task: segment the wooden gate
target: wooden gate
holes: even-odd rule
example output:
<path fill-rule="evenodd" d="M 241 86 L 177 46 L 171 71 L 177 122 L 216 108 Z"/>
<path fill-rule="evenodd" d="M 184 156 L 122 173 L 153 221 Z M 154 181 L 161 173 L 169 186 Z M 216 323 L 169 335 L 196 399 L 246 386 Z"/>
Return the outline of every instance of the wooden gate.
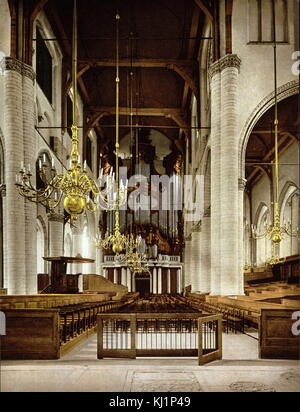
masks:
<path fill-rule="evenodd" d="M 109 358 L 127 358 L 134 359 L 137 357 L 170 357 L 174 356 L 187 357 L 198 357 L 200 365 L 222 358 L 222 315 L 209 316 L 196 313 L 162 314 L 152 313 L 150 314 L 102 314 L 98 315 L 98 359 Z"/>

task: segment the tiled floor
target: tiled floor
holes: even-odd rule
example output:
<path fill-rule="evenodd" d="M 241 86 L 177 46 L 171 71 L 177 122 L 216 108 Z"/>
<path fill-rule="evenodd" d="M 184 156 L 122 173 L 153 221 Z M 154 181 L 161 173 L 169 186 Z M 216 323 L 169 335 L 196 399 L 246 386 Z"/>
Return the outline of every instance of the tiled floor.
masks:
<path fill-rule="evenodd" d="M 271 392 L 300 392 L 300 362 L 294 361 L 262 361 L 258 359 L 258 345 L 256 340 L 246 335 L 223 335 L 223 360 L 201 367 L 197 366 L 197 359 L 191 358 L 162 359 L 154 358 L 142 358 L 135 360 L 115 360 L 109 359 L 97 360 L 96 335 L 59 361 L 22 361 L 1 362 L 1 391 L 6 392 L 28 391 L 39 392 L 136 392 L 224 392 L 256 391 Z"/>

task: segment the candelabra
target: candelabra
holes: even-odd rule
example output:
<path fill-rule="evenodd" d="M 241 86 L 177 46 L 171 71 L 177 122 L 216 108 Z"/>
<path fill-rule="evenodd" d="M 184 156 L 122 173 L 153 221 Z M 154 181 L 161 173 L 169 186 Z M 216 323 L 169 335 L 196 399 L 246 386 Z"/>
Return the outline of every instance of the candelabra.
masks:
<path fill-rule="evenodd" d="M 119 186 L 119 180 L 118 169 L 116 175 L 116 185 L 112 168 L 110 176 L 104 176 L 101 169 L 98 182 L 88 176 L 87 172 L 86 161 L 82 169 L 78 148 L 79 141 L 77 119 L 78 119 L 77 108 L 78 93 L 77 88 L 77 64 L 78 60 L 77 53 L 78 46 L 77 35 L 77 0 L 74 0 L 73 31 L 73 112 L 72 143 L 71 160 L 69 168 L 64 174 L 57 174 L 53 159 L 50 172 L 45 162 L 39 162 L 39 174 L 44 184 L 45 188 L 37 189 L 32 183 L 32 175 L 30 166 L 26 169 L 22 162 L 20 171 L 16 178 L 16 184 L 20 195 L 32 202 L 41 204 L 51 210 L 56 208 L 64 197 L 64 209 L 71 217 L 71 219 L 74 223 L 85 210 L 95 213 L 99 208 L 104 209 L 110 209 L 119 207 L 127 201 L 127 183 Z M 116 156 L 118 156 L 119 142 L 116 138 Z M 50 178 L 51 179 L 47 179 L 47 171 Z M 103 186 L 105 186 L 105 190 L 101 191 Z M 117 188 L 115 192 L 115 185 Z"/>

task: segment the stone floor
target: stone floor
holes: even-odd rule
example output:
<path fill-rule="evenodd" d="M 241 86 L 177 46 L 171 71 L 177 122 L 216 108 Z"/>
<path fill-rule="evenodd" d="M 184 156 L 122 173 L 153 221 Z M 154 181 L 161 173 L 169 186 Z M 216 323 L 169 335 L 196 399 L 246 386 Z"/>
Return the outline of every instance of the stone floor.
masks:
<path fill-rule="evenodd" d="M 118 392 L 276 392 L 300 392 L 300 362 L 294 361 L 263 361 L 258 359 L 258 342 L 252 337 L 244 335 L 223 335 L 223 360 L 201 367 L 197 366 L 197 359 L 191 358 L 178 358 L 174 359 L 158 358 L 142 358 L 135 360 L 115 360 L 107 359 L 99 361 L 96 355 L 96 336 L 91 338 L 59 361 L 6 361 L 1 363 L 1 379 L 0 384 L 2 392 Z"/>

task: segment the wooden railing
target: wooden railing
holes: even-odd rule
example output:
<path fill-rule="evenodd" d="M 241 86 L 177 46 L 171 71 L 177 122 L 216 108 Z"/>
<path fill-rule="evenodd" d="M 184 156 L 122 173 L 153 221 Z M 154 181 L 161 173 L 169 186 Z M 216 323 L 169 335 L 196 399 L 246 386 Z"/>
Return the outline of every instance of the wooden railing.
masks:
<path fill-rule="evenodd" d="M 159 356 L 169 357 L 174 356 L 191 356 L 198 357 L 199 366 L 212 361 L 222 359 L 222 315 L 209 316 L 196 313 L 183 314 L 151 313 L 125 314 L 111 313 L 111 314 L 98 314 L 98 359 L 102 359 L 106 357 L 117 358 L 129 358 Z"/>
<path fill-rule="evenodd" d="M 16 308 L 10 309 L 2 308 L 1 310 L 5 313 L 6 319 L 6 335 L 1 338 L 1 359 L 12 360 L 24 359 L 31 360 L 47 360 L 58 359 L 68 351 L 76 346 L 83 338 L 87 338 L 96 331 L 97 321 L 97 314 L 119 310 L 121 306 L 126 303 L 126 299 L 123 301 L 111 301 L 108 295 L 107 300 L 103 300 L 104 295 L 70 296 L 63 297 L 45 296 L 39 297 L 34 296 L 30 297 L 13 297 L 11 304 L 12 306 L 23 305 L 20 309 Z M 44 308 L 29 308 L 32 304 L 36 305 L 39 304 L 44 306 Z M 58 306 L 62 302 L 71 304 L 64 306 L 65 305 Z M 137 296 L 129 296 L 130 302 Z M 52 308 L 46 307 L 51 305 Z M 29 298 L 27 302 L 25 298 Z M 57 308 L 53 308 L 55 304 Z"/>

